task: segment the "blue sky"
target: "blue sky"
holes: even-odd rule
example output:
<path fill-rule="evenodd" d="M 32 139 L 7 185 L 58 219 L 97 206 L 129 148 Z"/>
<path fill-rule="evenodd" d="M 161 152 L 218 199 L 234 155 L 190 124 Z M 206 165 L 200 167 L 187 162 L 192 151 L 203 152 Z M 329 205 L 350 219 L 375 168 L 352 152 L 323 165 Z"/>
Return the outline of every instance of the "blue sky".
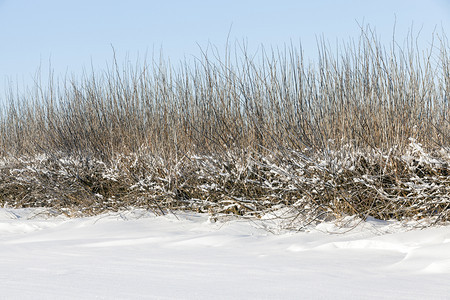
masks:
<path fill-rule="evenodd" d="M 105 69 L 106 63 L 112 60 L 114 46 L 119 63 L 129 60 L 135 61 L 138 55 L 149 56 L 160 51 L 174 63 L 186 57 L 200 56 L 199 46 L 206 49 L 208 42 L 223 50 L 229 31 L 231 41 L 247 41 L 250 49 L 255 50 L 261 44 L 280 48 L 285 44 L 301 42 L 307 57 L 313 57 L 316 49 L 316 37 L 322 35 L 331 42 L 359 37 L 358 23 L 371 24 L 383 41 L 391 41 L 394 22 L 396 22 L 396 38 L 403 41 L 411 25 L 416 32 L 422 28 L 420 47 L 426 47 L 435 26 L 450 33 L 450 1 L 440 0 L 388 0 L 366 1 L 362 0 L 270 1 L 251 1 L 239 0 L 217 1 L 155 1 L 133 0 L 122 1 L 88 0 L 67 1 L 55 0 L 0 0 L 0 98 L 4 97 L 5 90 L 11 81 L 21 88 L 32 83 L 39 66 L 45 78 L 50 63 L 55 75 L 60 76 L 66 74 L 79 76 L 84 68 Z"/>

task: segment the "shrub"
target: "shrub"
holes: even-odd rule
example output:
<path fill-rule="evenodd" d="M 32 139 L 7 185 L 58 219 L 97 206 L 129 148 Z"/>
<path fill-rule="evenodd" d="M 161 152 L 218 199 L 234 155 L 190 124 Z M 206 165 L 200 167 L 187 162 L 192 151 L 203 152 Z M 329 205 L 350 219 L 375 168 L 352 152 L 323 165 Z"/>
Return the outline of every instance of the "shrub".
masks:
<path fill-rule="evenodd" d="M 49 206 L 73 215 L 91 214 L 133 206 L 145 207 L 161 213 L 171 209 L 188 209 L 220 214 L 260 217 L 268 212 L 283 208 L 289 211 L 290 221 L 308 222 L 351 215 L 366 217 L 405 219 L 433 218 L 437 222 L 448 221 L 450 178 L 448 173 L 450 131 L 448 93 L 450 86 L 450 69 L 446 37 L 439 38 L 439 44 L 420 54 L 412 38 L 404 50 L 392 44 L 389 52 L 378 42 L 370 28 L 365 28 L 358 43 L 345 45 L 334 56 L 322 42 L 316 64 L 304 62 L 303 54 L 294 48 L 268 52 L 262 49 L 257 60 L 246 52 L 226 53 L 223 59 L 213 51 L 191 64 L 186 62 L 176 68 L 161 60 L 139 67 L 113 65 L 107 73 L 56 83 L 51 79 L 47 88 L 38 85 L 31 94 L 9 94 L 9 102 L 0 117 L 0 154 L 3 160 L 0 172 L 0 203 L 15 206 Z"/>

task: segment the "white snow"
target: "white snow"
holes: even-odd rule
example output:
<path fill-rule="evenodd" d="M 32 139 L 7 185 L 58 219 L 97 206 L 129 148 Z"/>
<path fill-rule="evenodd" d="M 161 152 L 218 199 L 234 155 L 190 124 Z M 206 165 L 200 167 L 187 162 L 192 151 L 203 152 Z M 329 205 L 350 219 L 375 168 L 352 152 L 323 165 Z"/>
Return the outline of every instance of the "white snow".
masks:
<path fill-rule="evenodd" d="M 43 210 L 29 209 L 0 209 L 0 299 L 385 299 L 450 299 L 450 226 L 407 231 L 398 224 L 373 220 L 362 222 L 353 230 L 341 229 L 330 223 L 323 223 L 306 232 L 286 232 L 275 235 L 264 229 L 265 222 L 235 221 L 211 223 L 206 215 L 180 212 L 176 215 L 156 216 L 141 210 L 77 219 L 50 217 Z"/>

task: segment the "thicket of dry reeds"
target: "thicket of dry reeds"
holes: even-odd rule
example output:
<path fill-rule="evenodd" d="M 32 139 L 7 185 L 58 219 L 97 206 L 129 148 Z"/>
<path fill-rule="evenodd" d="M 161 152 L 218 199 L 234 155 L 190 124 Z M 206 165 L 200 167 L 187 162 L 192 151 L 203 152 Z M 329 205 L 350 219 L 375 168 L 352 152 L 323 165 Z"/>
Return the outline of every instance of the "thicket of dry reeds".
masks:
<path fill-rule="evenodd" d="M 254 57 L 241 47 L 234 53 L 228 50 L 223 58 L 210 52 L 191 64 L 186 63 L 176 67 L 161 61 L 134 67 L 113 65 L 107 72 L 56 83 L 50 80 L 47 87 L 38 86 L 29 94 L 11 93 L 0 119 L 0 204 L 18 207 L 42 206 L 55 208 L 70 215 L 92 214 L 129 207 L 146 207 L 160 213 L 173 209 L 189 209 L 211 213 L 261 217 L 271 211 L 285 211 L 288 224 L 312 222 L 349 215 L 404 220 L 431 218 L 437 223 L 450 220 L 450 123 L 449 119 L 450 63 L 446 37 L 438 38 L 428 51 L 421 52 L 411 38 L 403 49 L 394 44 L 385 49 L 369 29 L 365 29 L 358 42 L 346 44 L 335 54 L 323 43 L 319 44 L 319 59 L 314 63 L 305 63 L 302 53 L 293 47 L 275 51 L 262 50 Z"/>

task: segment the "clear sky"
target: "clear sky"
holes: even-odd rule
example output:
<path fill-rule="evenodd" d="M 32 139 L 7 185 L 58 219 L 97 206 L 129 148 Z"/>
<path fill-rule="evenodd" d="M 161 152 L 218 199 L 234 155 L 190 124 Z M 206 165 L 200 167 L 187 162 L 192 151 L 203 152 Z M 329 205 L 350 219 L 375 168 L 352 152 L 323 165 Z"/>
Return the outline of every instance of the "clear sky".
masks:
<path fill-rule="evenodd" d="M 297 44 L 301 42 L 307 56 L 313 56 L 316 48 L 316 36 L 323 36 L 331 42 L 359 37 L 358 23 L 370 24 L 384 41 L 391 41 L 395 21 L 397 39 L 403 41 L 411 24 L 416 32 L 422 28 L 421 46 L 426 47 L 435 26 L 450 34 L 450 0 L 327 0 L 289 1 L 285 0 L 269 1 L 262 0 L 254 1 L 238 0 L 216 1 L 182 1 L 166 0 L 155 1 L 133 0 L 120 1 L 112 0 L 0 0 L 0 98 L 4 97 L 6 87 L 12 82 L 21 88 L 22 84 L 31 84 L 39 66 L 47 72 L 50 63 L 55 75 L 80 74 L 84 68 L 104 69 L 107 62 L 111 62 L 113 57 L 112 44 L 115 49 L 119 63 L 123 63 L 127 57 L 133 62 L 139 56 L 158 54 L 161 48 L 164 55 L 174 63 L 186 57 L 200 56 L 199 46 L 205 48 L 210 43 L 224 49 L 229 32 L 231 42 L 246 40 L 250 49 L 256 49 L 259 44 L 276 47 L 291 43 Z"/>

